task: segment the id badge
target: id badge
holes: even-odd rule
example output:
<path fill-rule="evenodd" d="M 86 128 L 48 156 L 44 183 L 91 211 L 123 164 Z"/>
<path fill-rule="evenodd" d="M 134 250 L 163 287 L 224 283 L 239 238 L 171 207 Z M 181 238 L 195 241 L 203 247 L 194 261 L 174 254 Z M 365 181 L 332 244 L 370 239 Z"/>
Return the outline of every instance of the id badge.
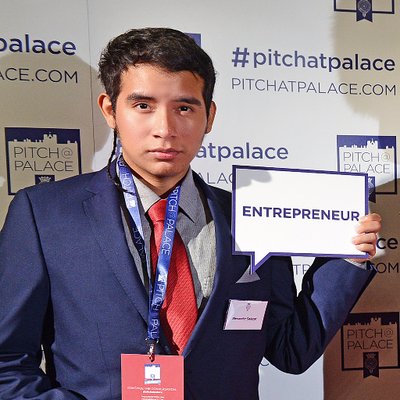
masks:
<path fill-rule="evenodd" d="M 177 355 L 156 355 L 154 361 L 151 362 L 148 355 L 122 354 L 121 361 L 122 400 L 184 400 L 184 381 L 183 356 Z"/>

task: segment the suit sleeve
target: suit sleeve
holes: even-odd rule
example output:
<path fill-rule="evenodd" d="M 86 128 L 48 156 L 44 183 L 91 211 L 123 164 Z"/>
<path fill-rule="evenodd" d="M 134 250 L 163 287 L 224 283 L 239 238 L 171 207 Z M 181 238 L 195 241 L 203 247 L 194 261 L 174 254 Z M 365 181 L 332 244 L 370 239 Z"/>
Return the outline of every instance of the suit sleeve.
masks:
<path fill-rule="evenodd" d="M 41 343 L 49 302 L 49 283 L 46 271 L 46 267 L 31 205 L 26 191 L 22 191 L 17 194 L 12 202 L 3 228 L 0 235 L 0 399 L 30 399 L 43 400 L 82 399 L 82 397 L 62 388 L 54 388 L 50 380 L 40 367 L 41 357 Z"/>
<path fill-rule="evenodd" d="M 290 373 L 297 374 L 304 372 L 320 357 L 331 340 L 341 327 L 352 308 L 374 275 L 376 271 L 362 269 L 342 259 L 321 259 L 317 258 L 303 278 L 302 289 L 297 295 L 293 279 L 293 271 L 292 264 L 287 259 L 281 258 L 272 272 L 273 294 L 268 317 L 267 333 L 268 337 L 265 357 L 280 370 Z"/>

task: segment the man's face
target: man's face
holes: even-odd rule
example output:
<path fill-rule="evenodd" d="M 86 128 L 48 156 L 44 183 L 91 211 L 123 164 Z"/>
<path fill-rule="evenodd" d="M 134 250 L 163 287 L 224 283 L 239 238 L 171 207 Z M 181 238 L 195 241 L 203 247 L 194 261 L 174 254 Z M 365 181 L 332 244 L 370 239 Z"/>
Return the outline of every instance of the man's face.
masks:
<path fill-rule="evenodd" d="M 208 119 L 202 92 L 204 83 L 202 78 L 188 71 L 174 72 L 169 72 L 148 64 L 140 64 L 131 67 L 121 75 L 121 90 L 116 102 L 115 113 L 112 109 L 110 99 L 104 94 L 99 97 L 99 104 L 109 126 L 117 129 L 121 142 L 125 161 L 140 178 L 157 192 L 161 194 L 175 186 L 177 182 L 183 178 L 187 171 L 190 163 L 197 153 L 204 137 L 211 129 L 216 106 L 212 104 Z"/>

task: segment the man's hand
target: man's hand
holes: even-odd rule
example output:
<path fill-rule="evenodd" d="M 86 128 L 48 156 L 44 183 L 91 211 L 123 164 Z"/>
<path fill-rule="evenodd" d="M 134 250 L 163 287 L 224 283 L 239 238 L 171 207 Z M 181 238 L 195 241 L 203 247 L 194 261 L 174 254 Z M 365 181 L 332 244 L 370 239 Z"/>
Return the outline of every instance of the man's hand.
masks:
<path fill-rule="evenodd" d="M 358 262 L 366 261 L 375 256 L 376 252 L 376 244 L 379 232 L 381 228 L 381 216 L 376 213 L 372 213 L 367 215 L 360 218 L 358 226 L 356 228 L 357 235 L 353 237 L 352 241 L 356 248 L 360 251 L 368 253 L 369 257 L 365 260 L 355 259 L 351 261 Z"/>

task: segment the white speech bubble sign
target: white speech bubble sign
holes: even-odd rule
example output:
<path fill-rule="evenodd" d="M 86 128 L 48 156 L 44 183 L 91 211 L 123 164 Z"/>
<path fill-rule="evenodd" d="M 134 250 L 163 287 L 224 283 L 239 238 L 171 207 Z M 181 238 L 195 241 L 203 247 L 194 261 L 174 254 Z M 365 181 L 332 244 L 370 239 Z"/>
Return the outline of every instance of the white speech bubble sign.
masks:
<path fill-rule="evenodd" d="M 252 273 L 272 255 L 292 255 L 349 258 L 366 258 L 366 253 L 357 250 L 351 242 L 356 233 L 355 228 L 360 217 L 368 213 L 368 178 L 366 174 L 311 170 L 242 166 L 233 165 L 233 209 L 232 220 L 233 250 L 234 254 L 246 254 L 252 257 L 251 267 Z"/>

